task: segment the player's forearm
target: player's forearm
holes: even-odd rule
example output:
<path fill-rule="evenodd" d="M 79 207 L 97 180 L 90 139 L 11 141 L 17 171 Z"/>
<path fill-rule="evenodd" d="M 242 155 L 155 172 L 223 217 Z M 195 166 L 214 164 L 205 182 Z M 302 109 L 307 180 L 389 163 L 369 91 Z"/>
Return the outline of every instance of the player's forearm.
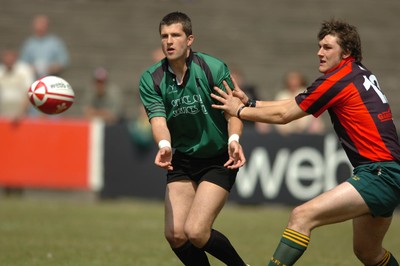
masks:
<path fill-rule="evenodd" d="M 295 118 L 290 114 L 294 113 L 292 109 L 295 104 L 294 100 L 287 99 L 289 100 L 271 101 L 257 101 L 256 107 L 246 107 L 241 110 L 239 114 L 240 118 L 246 120 L 257 122 L 260 122 L 274 124 L 285 124 L 293 120 Z"/>
<path fill-rule="evenodd" d="M 234 134 L 241 136 L 243 128 L 243 124 L 241 120 L 236 117 L 230 117 L 228 120 L 228 136 L 230 136 Z"/>
<path fill-rule="evenodd" d="M 292 121 L 308 115 L 308 113 L 304 112 L 296 103 L 295 99 L 288 99 L 286 100 L 274 101 L 266 102 L 268 101 L 263 102 L 263 106 L 255 107 L 246 107 L 239 112 L 240 119 L 243 119 L 256 122 L 260 122 L 274 124 L 286 124 Z"/>
<path fill-rule="evenodd" d="M 256 103 L 256 107 L 267 107 L 276 106 L 280 106 L 286 102 L 286 100 L 279 100 L 269 101 L 265 101 L 257 100 Z"/>
<path fill-rule="evenodd" d="M 254 108 L 248 107 L 243 108 L 240 112 L 240 119 L 256 122 L 268 123 L 273 124 L 283 124 L 288 123 L 285 121 L 283 109 L 282 111 L 281 108 L 274 106 L 261 106 L 263 107 L 258 107 Z"/>
<path fill-rule="evenodd" d="M 170 142 L 171 142 L 171 138 L 169 130 L 166 123 L 165 118 L 157 117 L 155 117 L 150 120 L 152 131 L 154 141 L 158 144 L 161 140 L 166 140 Z"/>

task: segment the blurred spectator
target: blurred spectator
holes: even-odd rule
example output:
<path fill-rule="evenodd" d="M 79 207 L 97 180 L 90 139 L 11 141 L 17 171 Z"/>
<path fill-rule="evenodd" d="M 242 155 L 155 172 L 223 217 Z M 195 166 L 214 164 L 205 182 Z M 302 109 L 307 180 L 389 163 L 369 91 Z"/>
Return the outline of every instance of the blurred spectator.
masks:
<path fill-rule="evenodd" d="M 32 68 L 28 64 L 18 61 L 18 52 L 13 49 L 5 49 L 1 55 L 2 63 L 0 66 L 0 116 L 6 117 L 11 119 L 15 122 L 18 122 L 27 112 L 29 103 L 27 94 L 30 86 L 34 81 L 34 73 Z"/>
<path fill-rule="evenodd" d="M 162 48 L 158 48 L 152 51 L 152 59 L 153 63 L 156 63 L 160 61 L 164 58 L 165 58 L 165 56 L 162 50 Z"/>
<path fill-rule="evenodd" d="M 144 107 L 140 99 L 139 93 L 137 93 L 135 105 L 136 108 L 134 117 L 128 122 L 128 127 L 133 145 L 140 151 L 147 150 L 152 147 L 153 143 L 153 139 L 151 125 L 149 121 Z M 161 47 L 158 47 L 151 52 L 152 63 L 156 63 L 160 61 L 165 58 L 164 54 Z"/>
<path fill-rule="evenodd" d="M 245 79 L 244 75 L 240 69 L 235 68 L 231 68 L 231 75 L 239 86 L 246 94 L 249 98 L 257 100 L 259 98 L 256 86 Z M 254 124 L 254 129 L 259 133 L 263 134 L 268 133 L 271 131 L 271 125 L 270 125 L 266 123 L 255 122 L 255 123 L 243 120 L 244 121 L 242 121 L 245 126 L 253 126 Z"/>
<path fill-rule="evenodd" d="M 295 120 L 288 124 L 284 125 L 274 125 L 276 129 L 280 134 L 305 133 L 322 134 L 325 130 L 325 126 L 322 118 L 316 118 L 312 116 L 306 116 L 300 119 Z M 284 78 L 284 89 L 278 92 L 274 100 L 281 100 L 286 99 L 293 98 L 297 95 L 305 90 L 306 88 L 307 81 L 305 77 L 301 72 L 297 71 L 289 71 Z"/>
<path fill-rule="evenodd" d="M 49 33 L 49 20 L 47 16 L 43 15 L 38 15 L 33 20 L 32 25 L 33 35 L 28 38 L 23 44 L 21 52 L 21 60 L 30 64 L 34 68 L 36 75 L 36 79 L 47 75 L 55 75 L 59 76 L 66 67 L 69 61 L 69 55 L 63 40 L 53 34 Z"/>
<path fill-rule="evenodd" d="M 107 70 L 103 67 L 99 67 L 94 70 L 92 83 L 86 91 L 85 100 L 84 110 L 84 114 L 87 119 L 91 119 L 98 118 L 102 120 L 107 124 L 113 124 L 119 122 L 123 117 L 123 103 L 120 88 L 109 80 L 109 74 Z"/>
<path fill-rule="evenodd" d="M 137 107 L 137 111 L 134 118 L 129 122 L 128 127 L 131 137 L 134 146 L 140 151 L 147 150 L 152 147 L 153 143 L 153 139 L 151 125 L 148 119 L 145 109 L 143 105 L 140 101 L 139 95 L 137 95 L 136 105 Z"/>

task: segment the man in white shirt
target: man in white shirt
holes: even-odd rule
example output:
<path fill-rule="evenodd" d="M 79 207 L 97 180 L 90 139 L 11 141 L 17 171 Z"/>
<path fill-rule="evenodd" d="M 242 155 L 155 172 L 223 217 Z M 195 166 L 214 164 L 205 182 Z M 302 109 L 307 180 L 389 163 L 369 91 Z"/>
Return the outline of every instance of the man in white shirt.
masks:
<path fill-rule="evenodd" d="M 34 81 L 34 71 L 28 64 L 18 61 L 18 52 L 12 49 L 7 49 L 2 52 L 2 63 L 0 66 L 0 116 L 16 120 L 20 119 L 27 111 L 29 102 L 28 99 L 27 92 L 29 88 Z"/>

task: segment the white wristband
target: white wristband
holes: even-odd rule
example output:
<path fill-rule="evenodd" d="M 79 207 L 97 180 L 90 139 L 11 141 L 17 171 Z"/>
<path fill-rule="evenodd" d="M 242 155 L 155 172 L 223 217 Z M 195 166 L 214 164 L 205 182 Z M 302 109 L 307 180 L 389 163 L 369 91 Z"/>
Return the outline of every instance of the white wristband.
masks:
<path fill-rule="evenodd" d="M 239 142 L 239 135 L 237 134 L 233 134 L 229 137 L 228 142 L 228 146 L 232 141 L 236 141 Z"/>
<path fill-rule="evenodd" d="M 165 147 L 167 147 L 171 148 L 171 144 L 168 140 L 162 139 L 164 140 L 159 141 L 158 145 L 159 149 L 161 149 Z"/>

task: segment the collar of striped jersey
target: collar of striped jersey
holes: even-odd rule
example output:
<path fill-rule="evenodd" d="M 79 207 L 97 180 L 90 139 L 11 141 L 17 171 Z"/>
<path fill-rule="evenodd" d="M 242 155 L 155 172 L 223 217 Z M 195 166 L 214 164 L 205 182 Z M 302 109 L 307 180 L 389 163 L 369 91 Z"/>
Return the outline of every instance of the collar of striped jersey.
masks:
<path fill-rule="evenodd" d="M 189 55 L 186 59 L 186 63 L 188 71 L 190 68 L 190 66 L 193 60 L 193 52 L 191 48 L 190 47 Z M 175 76 L 176 76 L 174 72 L 170 66 L 169 67 L 168 61 L 166 58 L 163 66 L 164 69 L 168 69 L 169 72 Z M 181 85 L 186 83 L 187 75 L 188 72 L 186 71 L 181 84 L 178 80 L 176 80 L 177 84 L 177 85 L 181 86 Z"/>
<path fill-rule="evenodd" d="M 330 73 L 340 68 L 344 65 L 348 63 L 349 62 L 354 62 L 355 60 L 355 58 L 351 56 L 348 57 L 344 59 L 342 59 L 342 61 L 335 67 L 331 69 L 330 69 L 323 74 L 326 74 Z"/>
<path fill-rule="evenodd" d="M 190 68 L 190 66 L 193 60 L 193 52 L 191 48 L 190 49 L 189 56 L 187 57 L 186 62 L 187 67 Z"/>
<path fill-rule="evenodd" d="M 194 54 L 191 48 L 190 49 L 189 55 L 186 59 L 186 64 L 189 70 L 191 64 L 193 60 L 193 54 Z M 165 57 L 165 60 L 164 64 L 171 73 L 174 73 L 170 67 L 167 59 Z"/>

